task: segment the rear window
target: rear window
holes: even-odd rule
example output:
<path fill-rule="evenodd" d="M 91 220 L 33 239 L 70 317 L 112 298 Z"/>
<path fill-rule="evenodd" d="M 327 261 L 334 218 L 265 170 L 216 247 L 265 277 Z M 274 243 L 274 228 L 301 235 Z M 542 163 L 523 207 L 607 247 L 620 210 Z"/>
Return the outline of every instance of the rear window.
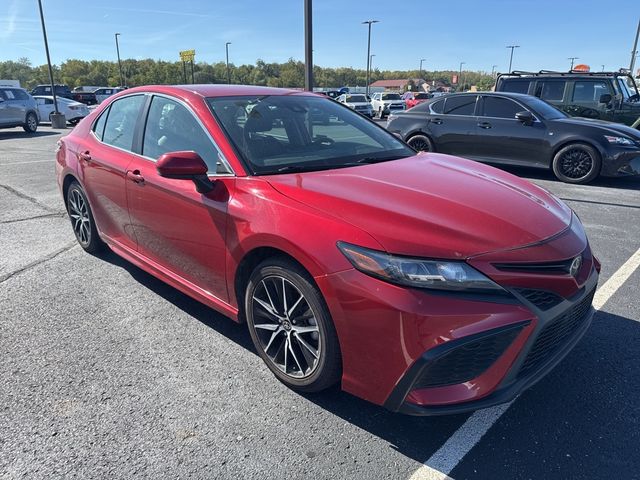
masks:
<path fill-rule="evenodd" d="M 366 97 L 363 95 L 349 95 L 346 97 L 346 101 L 349 102 L 367 102 Z"/>
<path fill-rule="evenodd" d="M 499 88 L 499 91 L 527 94 L 529 90 L 530 80 L 513 80 L 509 79 L 507 80 L 503 80 L 501 84 L 501 88 Z"/>
<path fill-rule="evenodd" d="M 389 93 L 387 94 L 382 94 L 382 100 L 399 100 L 401 99 L 399 94 L 395 93 Z"/>
<path fill-rule="evenodd" d="M 547 101 L 560 101 L 564 98 L 564 94 L 566 83 L 566 81 L 562 80 L 546 80 L 544 81 L 539 81 L 536 86 L 535 96 Z"/>
<path fill-rule="evenodd" d="M 463 96 L 452 96 L 447 98 L 445 102 L 444 109 L 443 113 L 453 115 L 473 115 L 475 110 L 476 96 L 469 96 L 465 95 Z"/>
<path fill-rule="evenodd" d="M 431 104 L 431 111 L 434 113 L 438 114 L 442 114 L 445 101 L 446 100 L 441 100 Z M 422 106 L 420 105 L 414 108 L 419 108 Z"/>

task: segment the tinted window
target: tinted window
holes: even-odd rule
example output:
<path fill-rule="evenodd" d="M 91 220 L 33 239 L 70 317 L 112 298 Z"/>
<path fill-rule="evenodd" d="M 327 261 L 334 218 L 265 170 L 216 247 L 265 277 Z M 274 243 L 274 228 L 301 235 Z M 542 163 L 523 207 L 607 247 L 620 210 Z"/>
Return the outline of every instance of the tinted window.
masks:
<path fill-rule="evenodd" d="M 351 95 L 346 97 L 346 101 L 349 102 L 365 102 L 367 101 L 365 96 L 363 95 Z"/>
<path fill-rule="evenodd" d="M 574 85 L 573 101 L 580 102 L 598 102 L 601 95 L 610 93 L 607 83 L 603 81 L 576 81 Z"/>
<path fill-rule="evenodd" d="M 473 115 L 475 108 L 476 96 L 471 96 L 466 95 L 462 96 L 452 96 L 447 98 L 445 102 L 443 114 L 461 115 Z"/>
<path fill-rule="evenodd" d="M 399 100 L 401 99 L 399 94 L 395 93 L 390 93 L 388 94 L 382 94 L 382 100 Z"/>
<path fill-rule="evenodd" d="M 563 80 L 551 80 L 547 81 L 539 81 L 537 85 L 535 95 L 544 100 L 551 101 L 560 101 L 563 99 L 566 82 Z"/>
<path fill-rule="evenodd" d="M 24 91 L 20 89 L 15 89 L 11 91 L 13 92 L 16 99 L 21 100 L 27 100 L 29 99 L 29 95 Z"/>
<path fill-rule="evenodd" d="M 434 113 L 438 114 L 442 114 L 444 106 L 445 100 L 441 100 L 431 104 L 431 111 Z M 420 105 L 417 107 L 416 108 L 420 107 Z"/>
<path fill-rule="evenodd" d="M 93 130 L 97 138 L 102 141 L 103 138 L 104 128 L 108 114 L 109 110 L 108 108 L 105 112 L 103 112 L 94 125 Z"/>
<path fill-rule="evenodd" d="M 503 118 L 508 119 L 514 119 L 516 113 L 526 110 L 523 107 L 511 100 L 499 97 L 485 96 L 483 102 L 483 115 L 487 117 Z"/>
<path fill-rule="evenodd" d="M 159 158 L 163 153 L 178 151 L 195 151 L 206 163 L 210 173 L 229 173 L 219 160 L 218 153 L 211 140 L 200 125 L 192 113 L 185 107 L 177 102 L 164 97 L 155 96 L 152 101 L 145 129 L 143 145 L 143 155 L 155 159 Z"/>
<path fill-rule="evenodd" d="M 530 82 L 529 80 L 507 80 L 502 82 L 502 88 L 500 88 L 500 91 L 519 93 L 527 94 L 529 90 Z"/>
<path fill-rule="evenodd" d="M 111 106 L 107 118 L 102 141 L 107 144 L 127 150 L 131 150 L 134 130 L 140 109 L 144 101 L 144 96 L 140 95 L 136 95 L 117 100 Z"/>
<path fill-rule="evenodd" d="M 5 90 L 4 93 L 5 99 L 9 100 L 13 100 L 15 99 L 15 95 L 13 90 Z"/>

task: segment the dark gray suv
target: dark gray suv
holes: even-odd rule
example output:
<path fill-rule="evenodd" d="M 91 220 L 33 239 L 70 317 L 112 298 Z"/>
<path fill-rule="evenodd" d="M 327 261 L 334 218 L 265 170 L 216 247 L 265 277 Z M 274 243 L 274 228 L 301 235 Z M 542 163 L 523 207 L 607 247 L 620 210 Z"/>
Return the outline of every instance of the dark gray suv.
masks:
<path fill-rule="evenodd" d="M 11 87 L 4 87 L 0 86 L 0 128 L 11 128 L 21 126 L 28 133 L 35 133 L 40 120 L 36 100 L 23 89 Z"/>

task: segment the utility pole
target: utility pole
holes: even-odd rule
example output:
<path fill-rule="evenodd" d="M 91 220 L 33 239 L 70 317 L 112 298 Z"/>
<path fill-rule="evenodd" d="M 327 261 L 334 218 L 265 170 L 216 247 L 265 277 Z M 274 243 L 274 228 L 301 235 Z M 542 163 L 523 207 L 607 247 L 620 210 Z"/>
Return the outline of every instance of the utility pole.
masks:
<path fill-rule="evenodd" d="M 312 43 L 313 39 L 312 30 L 312 0 L 305 0 L 304 7 L 305 44 L 305 90 L 309 91 L 313 91 L 314 80 L 313 79 L 313 50 Z"/>
<path fill-rule="evenodd" d="M 462 80 L 462 68 L 465 63 L 466 65 L 466 62 L 460 62 L 459 73 L 458 80 L 459 90 L 460 92 L 463 87 Z"/>
<path fill-rule="evenodd" d="M 226 42 L 225 46 L 226 52 L 226 67 L 227 79 L 227 83 L 230 84 L 230 78 L 229 59 L 229 50 L 228 48 L 231 43 L 232 42 Z"/>
<path fill-rule="evenodd" d="M 567 58 L 571 61 L 570 70 L 571 72 L 573 69 L 575 60 L 579 59 L 579 57 L 569 57 Z"/>
<path fill-rule="evenodd" d="M 492 65 L 492 70 L 491 74 L 493 78 L 495 75 L 496 67 L 499 65 Z"/>
<path fill-rule="evenodd" d="M 119 45 L 118 38 L 121 34 L 119 33 L 115 33 L 115 40 L 117 52 L 117 57 L 119 69 L 120 82 L 120 86 L 122 87 L 126 86 L 124 84 L 123 77 L 122 68 L 119 49 Z"/>
<path fill-rule="evenodd" d="M 640 35 L 640 20 L 639 18 L 637 30 L 636 34 L 633 48 L 631 53 L 630 72 L 630 73 L 633 77 L 634 75 L 635 60 L 638 53 L 637 46 L 638 48 L 638 43 Z"/>
<path fill-rule="evenodd" d="M 379 23 L 379 20 L 368 20 L 361 23 L 364 24 L 368 24 L 368 37 L 367 60 L 366 83 L 366 95 L 369 95 L 370 71 L 370 63 L 371 59 L 370 55 L 371 25 L 374 23 Z"/>
<path fill-rule="evenodd" d="M 511 73 L 512 69 L 512 63 L 514 51 L 515 48 L 520 48 L 520 46 L 518 45 L 510 45 L 505 48 L 507 48 L 511 49 L 509 66 L 508 73 Z"/>
<path fill-rule="evenodd" d="M 66 128 L 66 120 L 64 115 L 59 113 L 52 68 L 50 57 L 47 37 L 45 24 L 41 0 L 38 0 L 39 9 L 43 34 L 48 68 L 50 82 L 54 105 L 54 112 L 52 116 L 52 128 Z"/>
<path fill-rule="evenodd" d="M 419 78 L 420 77 L 422 76 L 422 65 L 425 60 L 426 62 L 426 59 L 420 59 Z"/>
<path fill-rule="evenodd" d="M 606 71 L 605 70 L 605 65 L 603 64 L 601 65 L 602 69 L 602 72 Z"/>

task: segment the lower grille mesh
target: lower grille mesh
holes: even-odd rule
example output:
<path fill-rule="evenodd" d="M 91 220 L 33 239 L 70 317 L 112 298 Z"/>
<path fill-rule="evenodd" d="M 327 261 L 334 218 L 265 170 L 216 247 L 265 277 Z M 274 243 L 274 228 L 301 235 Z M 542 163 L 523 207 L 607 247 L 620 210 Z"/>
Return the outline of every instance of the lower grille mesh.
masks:
<path fill-rule="evenodd" d="M 552 292 L 544 290 L 518 288 L 514 288 L 514 290 L 536 306 L 542 310 L 547 310 L 557 305 L 563 301 L 562 297 Z"/>
<path fill-rule="evenodd" d="M 585 297 L 585 298 L 562 315 L 543 328 L 534 343 L 519 372 L 519 376 L 522 377 L 537 369 L 542 363 L 562 347 L 562 346 L 585 321 L 595 293 L 595 289 Z"/>
<path fill-rule="evenodd" d="M 414 384 L 413 389 L 441 386 L 462 383 L 477 377 L 495 362 L 521 331 L 522 327 L 515 328 L 467 343 L 437 358 L 428 364 Z"/>

